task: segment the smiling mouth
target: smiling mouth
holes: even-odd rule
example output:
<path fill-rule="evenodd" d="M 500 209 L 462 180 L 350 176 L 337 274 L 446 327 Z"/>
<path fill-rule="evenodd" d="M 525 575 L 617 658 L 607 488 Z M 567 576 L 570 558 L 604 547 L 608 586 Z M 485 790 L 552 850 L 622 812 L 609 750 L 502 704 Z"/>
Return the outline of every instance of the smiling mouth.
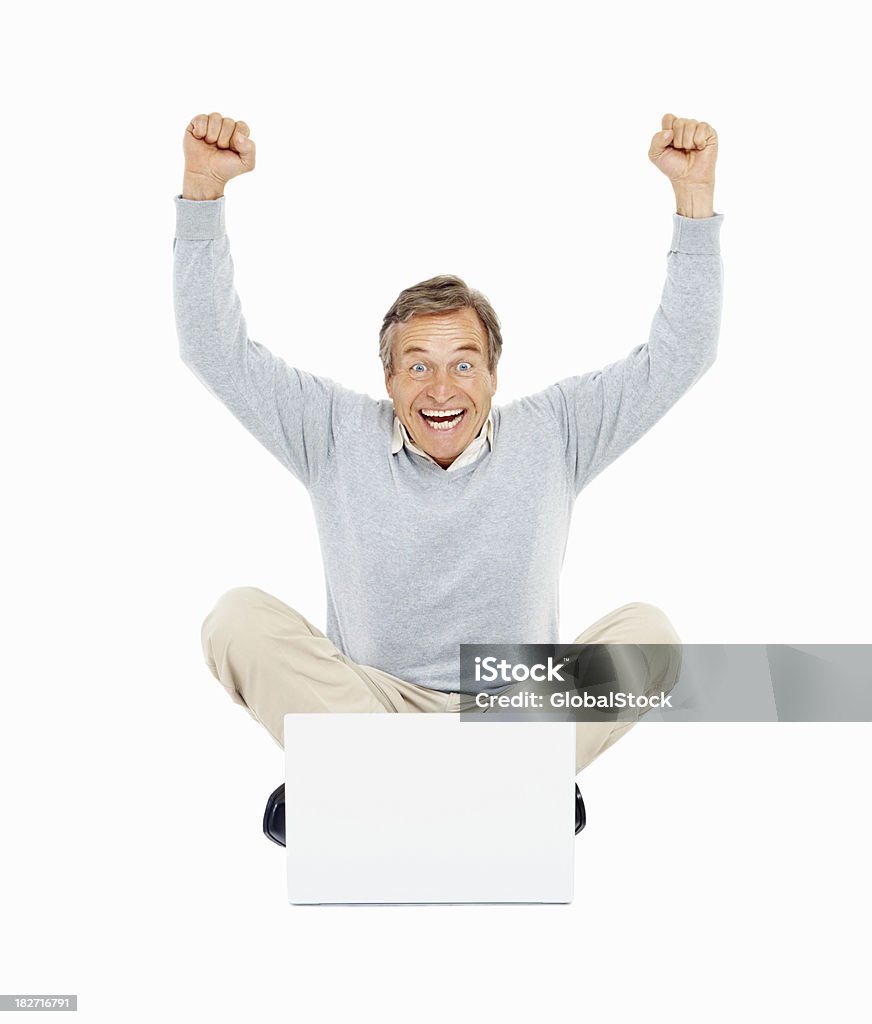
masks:
<path fill-rule="evenodd" d="M 465 416 L 466 410 L 460 409 L 450 409 L 444 410 L 428 409 L 426 410 L 419 410 L 419 414 L 424 421 L 431 430 L 443 432 L 452 430 L 459 425 Z"/>

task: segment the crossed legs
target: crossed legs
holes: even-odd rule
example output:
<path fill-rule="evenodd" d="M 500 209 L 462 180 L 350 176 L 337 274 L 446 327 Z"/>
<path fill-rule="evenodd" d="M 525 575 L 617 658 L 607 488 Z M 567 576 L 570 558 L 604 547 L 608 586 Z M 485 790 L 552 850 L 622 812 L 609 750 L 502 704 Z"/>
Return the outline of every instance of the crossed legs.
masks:
<path fill-rule="evenodd" d="M 283 746 L 283 718 L 286 713 L 313 712 L 449 712 L 469 708 L 471 700 L 467 695 L 430 690 L 369 666 L 359 666 L 339 651 L 326 636 L 299 613 L 274 596 L 256 587 L 237 587 L 224 593 L 203 622 L 201 637 L 206 664 L 234 702 L 242 706 Z M 574 643 L 638 644 L 649 667 L 648 689 L 669 691 L 677 679 L 681 661 L 680 641 L 667 617 L 653 605 L 633 602 L 609 613 L 580 634 Z M 578 723 L 576 769 L 580 771 L 631 729 L 633 722 L 600 723 Z"/>

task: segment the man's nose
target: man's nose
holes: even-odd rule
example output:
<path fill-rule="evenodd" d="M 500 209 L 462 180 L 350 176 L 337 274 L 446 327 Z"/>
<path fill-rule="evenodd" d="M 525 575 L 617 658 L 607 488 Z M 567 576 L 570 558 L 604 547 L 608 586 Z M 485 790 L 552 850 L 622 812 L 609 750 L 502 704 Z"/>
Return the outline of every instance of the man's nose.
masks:
<path fill-rule="evenodd" d="M 428 388 L 428 395 L 435 400 L 442 402 L 447 401 L 455 392 L 454 382 L 447 370 L 436 370 Z"/>

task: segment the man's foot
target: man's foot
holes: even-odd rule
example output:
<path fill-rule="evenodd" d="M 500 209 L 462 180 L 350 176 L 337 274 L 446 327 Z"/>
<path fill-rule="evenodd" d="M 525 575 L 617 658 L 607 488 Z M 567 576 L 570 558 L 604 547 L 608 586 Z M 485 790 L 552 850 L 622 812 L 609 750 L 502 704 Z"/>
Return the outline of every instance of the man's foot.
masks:
<path fill-rule="evenodd" d="M 285 787 L 283 783 L 271 794 L 267 802 L 263 818 L 263 830 L 265 835 L 279 846 L 286 847 L 285 800 Z"/>
<path fill-rule="evenodd" d="M 271 794 L 267 802 L 263 818 L 263 830 L 265 835 L 279 846 L 286 847 L 285 806 L 285 787 L 283 783 Z M 579 834 L 586 825 L 586 809 L 577 783 L 575 789 L 575 835 Z"/>

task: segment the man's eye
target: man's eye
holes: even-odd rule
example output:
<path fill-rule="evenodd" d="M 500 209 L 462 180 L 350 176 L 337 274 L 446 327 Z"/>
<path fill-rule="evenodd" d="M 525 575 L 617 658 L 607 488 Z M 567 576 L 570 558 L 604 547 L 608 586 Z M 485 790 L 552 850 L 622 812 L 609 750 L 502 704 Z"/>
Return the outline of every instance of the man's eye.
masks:
<path fill-rule="evenodd" d="M 423 373 L 426 369 L 425 364 L 418 362 L 413 364 L 411 368 L 411 372 L 417 374 Z"/>
<path fill-rule="evenodd" d="M 470 363 L 466 361 L 463 361 L 458 364 L 458 370 L 465 373 L 471 371 L 472 367 Z"/>

